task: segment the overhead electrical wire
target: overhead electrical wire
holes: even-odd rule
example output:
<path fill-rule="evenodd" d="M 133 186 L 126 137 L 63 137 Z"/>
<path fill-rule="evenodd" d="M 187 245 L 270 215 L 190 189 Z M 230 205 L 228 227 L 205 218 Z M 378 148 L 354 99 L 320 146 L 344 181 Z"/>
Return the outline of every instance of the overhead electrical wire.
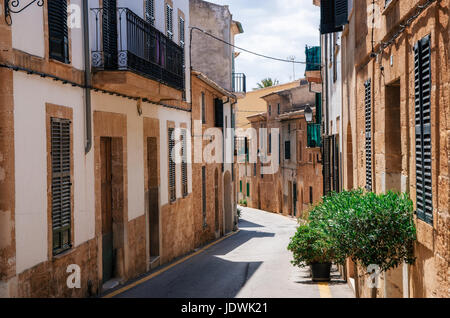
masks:
<path fill-rule="evenodd" d="M 303 61 L 299 61 L 284 59 L 273 57 L 266 55 L 254 52 L 235 45 L 217 37 L 210 33 L 200 28 L 196 27 L 188 27 L 191 29 L 191 33 L 193 30 L 197 30 L 214 39 L 223 43 L 247 53 L 263 58 L 287 63 L 301 64 L 306 65 L 306 64 L 311 65 L 316 65 L 322 66 L 322 64 L 318 63 L 311 63 Z"/>

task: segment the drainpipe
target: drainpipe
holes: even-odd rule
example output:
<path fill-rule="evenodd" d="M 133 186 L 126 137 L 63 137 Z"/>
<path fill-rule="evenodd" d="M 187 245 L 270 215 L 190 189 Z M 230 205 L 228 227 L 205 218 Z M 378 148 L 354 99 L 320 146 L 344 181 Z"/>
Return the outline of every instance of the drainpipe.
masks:
<path fill-rule="evenodd" d="M 84 46 L 85 86 L 85 153 L 88 154 L 92 148 L 92 124 L 91 109 L 92 111 L 91 102 L 91 70 L 90 53 L 90 49 L 89 18 L 89 8 L 87 0 L 83 0 L 83 28 Z"/>

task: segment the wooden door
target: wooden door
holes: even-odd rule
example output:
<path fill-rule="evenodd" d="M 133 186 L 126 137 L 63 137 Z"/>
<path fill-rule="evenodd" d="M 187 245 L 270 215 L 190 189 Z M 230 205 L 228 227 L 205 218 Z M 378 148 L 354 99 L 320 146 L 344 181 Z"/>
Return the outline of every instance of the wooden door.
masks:
<path fill-rule="evenodd" d="M 112 142 L 111 138 L 101 138 L 101 200 L 102 222 L 102 243 L 103 283 L 113 278 L 114 272 L 113 240 L 113 227 L 112 204 Z"/>
<path fill-rule="evenodd" d="M 160 255 L 160 238 L 159 203 L 159 193 L 158 170 L 158 162 L 157 139 L 156 137 L 151 137 L 147 139 L 147 158 L 148 176 L 149 198 L 149 234 L 150 232 L 149 253 L 151 262 L 157 259 Z"/>

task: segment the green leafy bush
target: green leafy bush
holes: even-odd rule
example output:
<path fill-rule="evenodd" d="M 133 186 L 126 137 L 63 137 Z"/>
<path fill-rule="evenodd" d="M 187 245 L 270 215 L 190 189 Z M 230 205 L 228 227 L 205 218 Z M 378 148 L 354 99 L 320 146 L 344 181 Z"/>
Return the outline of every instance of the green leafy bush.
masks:
<path fill-rule="evenodd" d="M 318 228 L 334 242 L 335 256 L 336 262 L 343 263 L 348 256 L 365 267 L 373 264 L 380 266 L 381 271 L 386 271 L 399 265 L 404 262 L 411 264 L 415 261 L 413 254 L 413 245 L 416 238 L 416 231 L 413 219 L 413 204 L 408 195 L 391 192 L 379 195 L 372 193 L 365 193 L 361 190 L 339 192 L 324 198 L 322 202 L 312 208 L 309 212 L 308 222 L 311 227 Z"/>
<path fill-rule="evenodd" d="M 299 267 L 305 267 L 315 263 L 328 263 L 334 261 L 334 245 L 330 237 L 323 232 L 320 228 L 313 227 L 309 225 L 301 225 L 297 230 L 296 234 L 293 236 L 287 249 L 293 253 L 293 259 L 292 264 Z"/>

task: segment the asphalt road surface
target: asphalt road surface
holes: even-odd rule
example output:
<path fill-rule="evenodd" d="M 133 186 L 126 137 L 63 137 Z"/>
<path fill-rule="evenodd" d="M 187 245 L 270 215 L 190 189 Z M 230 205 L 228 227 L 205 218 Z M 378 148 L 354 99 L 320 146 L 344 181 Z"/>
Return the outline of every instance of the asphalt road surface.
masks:
<path fill-rule="evenodd" d="M 175 266 L 155 277 L 116 296 L 124 298 L 269 298 L 317 298 L 322 297 L 349 298 L 353 297 L 353 293 L 346 283 L 342 281 L 337 272 L 332 272 L 333 278 L 331 284 L 319 285 L 311 282 L 309 270 L 295 268 L 291 263 L 291 253 L 286 249 L 290 238 L 295 232 L 297 224 L 295 220 L 278 215 L 248 208 L 244 208 L 240 225 L 240 232 L 230 237 L 182 263 Z"/>

